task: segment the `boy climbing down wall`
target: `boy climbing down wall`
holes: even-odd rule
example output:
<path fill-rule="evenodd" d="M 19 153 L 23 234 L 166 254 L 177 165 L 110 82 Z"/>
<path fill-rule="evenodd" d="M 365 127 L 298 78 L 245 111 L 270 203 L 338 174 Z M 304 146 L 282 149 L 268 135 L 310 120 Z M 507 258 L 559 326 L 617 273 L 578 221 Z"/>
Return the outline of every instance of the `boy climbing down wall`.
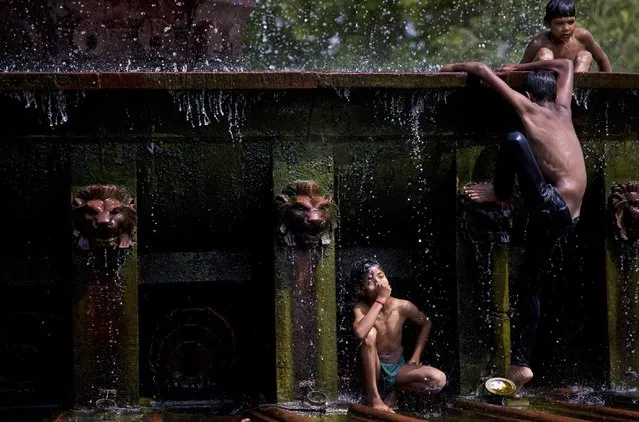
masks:
<path fill-rule="evenodd" d="M 526 256 L 518 273 L 521 292 L 518 306 L 519 321 L 512 337 L 511 364 L 507 377 L 520 387 L 532 379 L 533 373 L 531 369 L 532 351 L 536 338 L 540 315 L 542 283 L 542 275 L 547 269 L 554 248 L 558 240 L 571 232 L 578 221 L 587 181 L 587 177 L 583 152 L 572 122 L 571 105 L 573 90 L 573 63 L 565 58 L 521 64 L 505 65 L 503 71 L 533 71 L 526 75 L 523 85 L 524 94 L 515 91 L 483 63 L 471 62 L 446 65 L 440 70 L 450 72 L 467 72 L 479 76 L 507 102 L 512 106 L 519 116 L 524 128 L 524 133 L 512 132 L 507 136 L 501 148 L 492 183 L 471 183 L 465 187 L 465 193 L 472 201 L 507 204 L 513 199 L 515 175 L 518 179 L 521 193 L 529 215 L 526 233 Z"/>
<path fill-rule="evenodd" d="M 588 72 L 594 58 L 601 72 L 612 72 L 611 66 L 607 56 L 588 30 L 576 26 L 576 14 L 573 0 L 551 0 L 547 3 L 544 24 L 549 30 L 534 37 L 529 43 L 524 53 L 521 63 L 526 63 L 563 58 L 573 62 L 575 72 Z"/>

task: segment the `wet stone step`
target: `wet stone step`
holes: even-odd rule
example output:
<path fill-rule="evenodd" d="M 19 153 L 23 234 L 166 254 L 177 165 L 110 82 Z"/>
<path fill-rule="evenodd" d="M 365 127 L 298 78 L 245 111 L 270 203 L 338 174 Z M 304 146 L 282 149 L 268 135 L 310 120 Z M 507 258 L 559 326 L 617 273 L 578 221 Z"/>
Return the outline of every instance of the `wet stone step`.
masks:
<path fill-rule="evenodd" d="M 378 410 L 371 407 L 358 404 L 354 404 L 350 406 L 348 413 L 349 421 L 358 421 L 362 422 L 373 421 L 402 422 L 407 422 L 426 421 L 430 419 L 408 416 L 396 413 L 394 414 Z"/>
<path fill-rule="evenodd" d="M 587 419 L 594 421 L 639 421 L 639 411 L 636 411 L 611 407 L 579 403 L 575 403 L 553 400 L 535 400 L 532 406 L 550 410 L 554 413 Z"/>
<path fill-rule="evenodd" d="M 626 409 L 639 412 L 639 392 L 634 392 L 609 392 L 601 393 L 600 397 L 603 402 L 608 407 L 623 409 Z"/>
<path fill-rule="evenodd" d="M 566 416 L 546 411 L 536 410 L 531 410 L 530 406 L 525 406 L 525 401 L 517 401 L 505 402 L 505 405 L 499 405 L 486 403 L 478 400 L 457 398 L 452 400 L 451 404 L 455 408 L 462 409 L 486 417 L 495 417 L 495 420 L 520 420 L 558 422 L 572 422 L 585 421 L 589 420 L 576 417 Z M 514 405 L 523 407 L 510 407 Z"/>
<path fill-rule="evenodd" d="M 250 422 L 245 419 L 252 421 L 275 422 L 310 422 L 313 420 L 309 417 L 276 407 L 269 407 L 267 408 L 253 410 L 246 413 L 243 422 Z"/>

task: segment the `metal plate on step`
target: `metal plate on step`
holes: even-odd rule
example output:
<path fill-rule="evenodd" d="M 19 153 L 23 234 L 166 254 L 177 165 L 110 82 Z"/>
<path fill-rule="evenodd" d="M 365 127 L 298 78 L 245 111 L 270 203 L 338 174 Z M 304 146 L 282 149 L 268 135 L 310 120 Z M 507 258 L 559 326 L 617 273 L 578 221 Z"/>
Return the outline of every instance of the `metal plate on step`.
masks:
<path fill-rule="evenodd" d="M 485 387 L 488 392 L 495 395 L 502 396 L 510 396 L 516 393 L 516 386 L 511 380 L 504 378 L 496 377 L 488 379 L 485 383 Z"/>

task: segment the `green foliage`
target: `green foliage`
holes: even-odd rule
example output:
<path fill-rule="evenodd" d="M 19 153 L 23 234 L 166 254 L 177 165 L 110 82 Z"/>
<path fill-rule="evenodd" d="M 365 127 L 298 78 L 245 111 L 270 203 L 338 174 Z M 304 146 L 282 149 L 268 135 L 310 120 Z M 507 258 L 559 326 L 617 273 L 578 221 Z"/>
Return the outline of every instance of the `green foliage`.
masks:
<path fill-rule="evenodd" d="M 529 40 L 544 29 L 542 20 L 546 1 L 513 0 L 361 0 L 354 2 L 294 0 L 261 0 L 251 16 L 245 38 L 244 66 L 251 69 L 301 69 L 319 71 L 420 71 L 436 70 L 443 63 L 465 60 L 478 60 L 495 67 L 508 62 L 519 62 Z M 615 71 L 639 71 L 639 0 L 577 0 L 578 25 L 588 28 L 607 53 Z"/>
<path fill-rule="evenodd" d="M 639 72 L 639 0 L 586 0 L 581 7 L 583 18 L 580 23 L 592 33 L 595 39 L 603 48 L 610 60 L 614 71 L 621 72 Z"/>

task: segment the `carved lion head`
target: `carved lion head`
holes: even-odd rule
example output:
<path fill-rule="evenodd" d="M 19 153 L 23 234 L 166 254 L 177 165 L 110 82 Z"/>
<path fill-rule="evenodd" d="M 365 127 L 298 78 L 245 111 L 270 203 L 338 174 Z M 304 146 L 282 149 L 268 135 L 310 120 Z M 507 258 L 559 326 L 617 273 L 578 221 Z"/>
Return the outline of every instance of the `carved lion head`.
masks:
<path fill-rule="evenodd" d="M 639 182 L 635 181 L 628 181 L 630 182 L 614 183 L 611 187 L 611 192 L 609 200 L 613 223 L 618 235 L 621 239 L 633 241 L 639 239 Z"/>
<path fill-rule="evenodd" d="M 284 189 L 276 198 L 276 203 L 280 220 L 282 233 L 289 234 L 299 241 L 308 241 L 326 234 L 335 227 L 337 216 L 337 209 L 331 194 L 323 194 L 321 187 L 316 181 L 296 181 Z M 291 244 L 292 239 L 288 236 L 286 243 Z"/>
<path fill-rule="evenodd" d="M 112 185 L 90 185 L 81 190 L 74 199 L 72 205 L 72 218 L 74 229 L 74 238 L 78 247 L 82 249 L 107 248 L 129 248 L 132 243 L 132 239 L 136 229 L 136 207 L 134 201 L 123 188 Z"/>

